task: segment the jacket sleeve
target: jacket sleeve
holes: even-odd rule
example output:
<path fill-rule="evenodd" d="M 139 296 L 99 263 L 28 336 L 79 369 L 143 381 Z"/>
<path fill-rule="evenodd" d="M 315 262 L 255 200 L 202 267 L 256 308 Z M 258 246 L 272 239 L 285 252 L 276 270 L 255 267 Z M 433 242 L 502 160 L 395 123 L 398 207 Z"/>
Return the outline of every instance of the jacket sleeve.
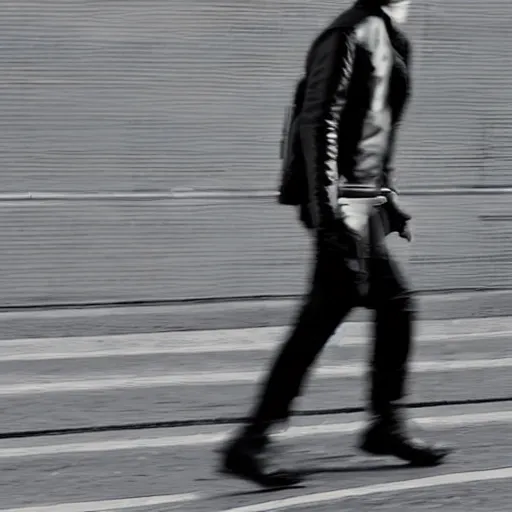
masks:
<path fill-rule="evenodd" d="M 396 53 L 403 63 L 405 80 L 401 93 L 403 96 L 401 107 L 394 117 L 389 140 L 388 147 L 384 161 L 382 186 L 389 188 L 395 192 L 398 192 L 397 187 L 396 173 L 394 165 L 394 161 L 396 150 L 396 142 L 404 109 L 409 99 L 410 91 L 409 75 L 410 61 L 410 55 L 411 51 L 410 44 L 404 36 L 397 38 L 394 43 Z"/>
<path fill-rule="evenodd" d="M 384 162 L 383 171 L 382 187 L 388 188 L 392 190 L 393 192 L 398 193 L 396 175 L 394 164 L 395 148 L 399 122 L 398 122 L 393 125 L 391 131 L 390 138 Z"/>
<path fill-rule="evenodd" d="M 317 44 L 309 64 L 304 101 L 301 116 L 300 133 L 307 171 L 312 223 L 315 228 L 329 227 L 336 219 L 338 171 L 338 138 L 340 117 L 346 103 L 347 93 L 354 67 L 356 44 L 353 34 L 340 30 L 333 30 Z"/>

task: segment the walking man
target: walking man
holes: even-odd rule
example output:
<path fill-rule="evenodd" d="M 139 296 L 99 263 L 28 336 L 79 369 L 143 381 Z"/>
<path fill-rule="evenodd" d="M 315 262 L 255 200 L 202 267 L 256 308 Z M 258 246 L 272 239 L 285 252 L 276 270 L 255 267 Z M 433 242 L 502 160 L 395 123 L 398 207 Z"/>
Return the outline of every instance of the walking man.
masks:
<path fill-rule="evenodd" d="M 371 371 L 371 383 L 368 399 L 371 418 L 358 446 L 365 452 L 374 455 L 390 455 L 419 466 L 430 466 L 440 464 L 449 452 L 446 447 L 433 446 L 409 437 L 399 404 L 406 392 L 406 381 L 411 343 L 414 308 L 411 292 L 385 247 L 385 236 L 393 231 L 409 241 L 408 215 L 400 209 L 395 191 L 392 164 L 396 134 L 409 93 L 409 42 L 397 26 L 404 20 L 408 2 L 391 0 L 358 0 L 353 7 L 341 14 L 314 42 L 308 55 L 295 137 L 290 143 L 302 163 L 304 174 L 302 181 L 296 177 L 296 183 L 304 183 L 297 201 L 281 198 L 283 203 L 299 205 L 301 218 L 314 234 L 316 251 L 315 267 L 311 287 L 296 323 L 274 362 L 248 423 L 223 450 L 222 471 L 270 488 L 297 484 L 301 479 L 300 474 L 286 470 L 271 471 L 264 458 L 272 426 L 289 418 L 293 401 L 300 393 L 309 370 L 335 330 L 353 308 L 363 306 L 375 311 Z M 386 203 L 377 207 L 382 200 L 380 190 L 390 188 Z"/>

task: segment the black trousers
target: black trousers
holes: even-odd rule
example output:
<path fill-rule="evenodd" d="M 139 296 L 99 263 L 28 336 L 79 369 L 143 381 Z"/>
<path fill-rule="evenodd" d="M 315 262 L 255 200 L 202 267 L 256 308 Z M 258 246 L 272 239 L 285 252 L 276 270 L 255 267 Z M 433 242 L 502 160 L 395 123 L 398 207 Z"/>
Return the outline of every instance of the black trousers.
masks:
<path fill-rule="evenodd" d="M 287 419 L 294 400 L 300 393 L 308 373 L 320 352 L 339 325 L 354 307 L 365 307 L 374 310 L 373 347 L 370 372 L 371 380 L 368 400 L 372 413 L 382 417 L 391 412 L 393 403 L 404 397 L 414 312 L 411 293 L 397 266 L 387 250 L 381 218 L 376 213 L 370 219 L 370 236 L 367 243 L 363 243 L 346 230 L 340 230 L 335 241 L 323 239 L 316 240 L 316 259 L 311 287 L 296 323 L 279 352 L 271 368 L 251 418 L 251 425 L 261 432 L 271 425 Z"/>

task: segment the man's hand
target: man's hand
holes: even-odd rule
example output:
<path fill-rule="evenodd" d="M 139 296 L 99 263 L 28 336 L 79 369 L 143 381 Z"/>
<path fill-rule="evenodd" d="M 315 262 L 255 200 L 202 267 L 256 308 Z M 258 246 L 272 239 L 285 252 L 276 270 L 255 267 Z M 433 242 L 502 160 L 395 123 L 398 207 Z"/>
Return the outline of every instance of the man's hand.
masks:
<path fill-rule="evenodd" d="M 387 203 L 383 207 L 386 213 L 388 228 L 388 233 L 397 232 L 401 238 L 411 242 L 412 238 L 412 233 L 408 223 L 411 219 L 411 216 L 402 209 L 399 203 L 397 192 L 392 192 L 387 195 Z"/>
<path fill-rule="evenodd" d="M 412 240 L 412 232 L 409 226 L 408 222 L 406 222 L 405 226 L 399 234 L 400 238 L 404 239 L 408 242 L 411 242 Z"/>
<path fill-rule="evenodd" d="M 392 192 L 388 200 L 390 201 L 397 214 L 401 216 L 403 223 L 398 232 L 400 238 L 404 239 L 408 242 L 412 242 L 412 233 L 410 228 L 409 223 L 411 216 L 403 210 L 399 204 L 397 192 Z"/>

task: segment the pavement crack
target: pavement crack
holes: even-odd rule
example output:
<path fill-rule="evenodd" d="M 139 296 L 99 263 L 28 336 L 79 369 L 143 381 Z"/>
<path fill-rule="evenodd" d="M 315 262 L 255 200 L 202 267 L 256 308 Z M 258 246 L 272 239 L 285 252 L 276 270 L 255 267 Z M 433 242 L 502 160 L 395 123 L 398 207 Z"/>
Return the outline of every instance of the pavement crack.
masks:
<path fill-rule="evenodd" d="M 0 439 L 13 439 L 46 437 L 124 431 L 164 429 L 229 425 L 243 424 L 247 419 L 243 417 L 219 417 L 188 420 L 176 420 L 140 423 L 132 423 L 97 426 L 89 426 L 62 428 L 22 431 L 0 432 Z M 407 409 L 426 409 L 458 406 L 487 405 L 512 402 L 512 396 L 461 400 L 418 402 L 403 404 Z M 363 413 L 366 409 L 362 407 L 344 407 L 346 408 L 307 410 L 294 412 L 293 417 L 307 417 L 341 415 Z"/>

